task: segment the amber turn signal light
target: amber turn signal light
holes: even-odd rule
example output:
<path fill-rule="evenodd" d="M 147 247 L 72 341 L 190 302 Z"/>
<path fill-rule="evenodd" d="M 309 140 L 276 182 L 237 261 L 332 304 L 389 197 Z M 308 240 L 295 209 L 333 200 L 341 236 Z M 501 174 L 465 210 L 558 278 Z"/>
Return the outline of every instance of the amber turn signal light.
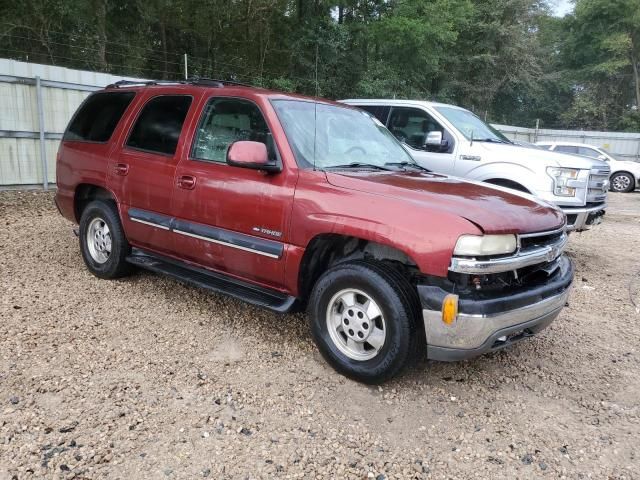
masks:
<path fill-rule="evenodd" d="M 442 305 L 442 321 L 447 325 L 451 325 L 456 320 L 458 313 L 458 301 L 459 297 L 455 294 L 449 294 L 445 296 Z"/>

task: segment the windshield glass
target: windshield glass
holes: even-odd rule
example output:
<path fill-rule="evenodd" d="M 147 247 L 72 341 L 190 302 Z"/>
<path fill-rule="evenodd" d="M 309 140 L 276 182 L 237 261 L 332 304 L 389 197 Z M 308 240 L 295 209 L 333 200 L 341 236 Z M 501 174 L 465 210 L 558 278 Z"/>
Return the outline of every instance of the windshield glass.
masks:
<path fill-rule="evenodd" d="M 471 140 L 472 136 L 475 141 L 493 141 L 511 143 L 504 135 L 489 125 L 485 123 L 478 117 L 469 111 L 461 109 L 448 107 L 434 107 L 440 113 L 464 135 L 467 139 Z"/>
<path fill-rule="evenodd" d="M 402 146 L 384 126 L 366 112 L 349 108 L 308 101 L 288 100 L 274 100 L 272 103 L 281 122 L 299 165 L 321 169 L 348 165 L 353 163 L 374 165 L 380 167 L 393 162 L 414 162 Z"/>

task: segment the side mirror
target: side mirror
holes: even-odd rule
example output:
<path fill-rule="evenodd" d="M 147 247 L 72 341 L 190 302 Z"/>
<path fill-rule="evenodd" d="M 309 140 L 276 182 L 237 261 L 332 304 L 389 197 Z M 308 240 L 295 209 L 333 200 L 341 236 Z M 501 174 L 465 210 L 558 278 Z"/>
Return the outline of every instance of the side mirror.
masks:
<path fill-rule="evenodd" d="M 449 144 L 448 140 L 443 140 L 443 135 L 441 131 L 428 131 L 424 147 L 426 150 L 434 152 L 445 152 L 449 149 Z"/>
<path fill-rule="evenodd" d="M 250 141 L 237 141 L 232 143 L 227 152 L 227 164 L 231 166 L 259 170 L 271 173 L 276 173 L 281 171 L 281 167 L 278 165 L 269 161 L 267 149 L 266 145 L 260 142 Z"/>
<path fill-rule="evenodd" d="M 596 158 L 599 160 L 603 161 L 607 161 L 610 159 L 604 155 L 600 155 Z"/>
<path fill-rule="evenodd" d="M 425 146 L 430 147 L 440 147 L 442 143 L 443 137 L 443 136 L 441 131 L 428 131 L 426 139 Z"/>

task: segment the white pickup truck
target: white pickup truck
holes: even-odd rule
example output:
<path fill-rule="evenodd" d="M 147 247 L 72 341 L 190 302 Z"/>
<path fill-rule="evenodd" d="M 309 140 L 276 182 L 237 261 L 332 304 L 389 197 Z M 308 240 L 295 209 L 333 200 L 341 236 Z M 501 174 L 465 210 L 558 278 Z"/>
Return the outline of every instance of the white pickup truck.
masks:
<path fill-rule="evenodd" d="M 452 105 L 424 101 L 404 100 L 348 99 L 341 102 L 363 109 L 378 118 L 406 147 L 412 156 L 420 165 L 433 171 L 473 180 L 481 181 L 529 193 L 558 206 L 567 215 L 567 229 L 578 231 L 585 230 L 600 222 L 605 211 L 610 169 L 606 162 L 516 145 L 468 110 Z"/>

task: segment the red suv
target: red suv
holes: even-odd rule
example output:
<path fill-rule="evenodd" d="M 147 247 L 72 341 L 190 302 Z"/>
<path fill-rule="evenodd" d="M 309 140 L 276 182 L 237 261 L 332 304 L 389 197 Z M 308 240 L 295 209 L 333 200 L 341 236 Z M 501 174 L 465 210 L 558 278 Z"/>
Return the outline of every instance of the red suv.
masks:
<path fill-rule="evenodd" d="M 574 273 L 571 263 L 562 253 L 567 240 L 563 212 L 526 195 L 431 173 L 416 164 L 396 139 L 370 114 L 346 105 L 213 80 L 197 80 L 174 83 L 117 83 L 89 96 L 69 123 L 58 154 L 56 203 L 63 216 L 79 224 L 80 249 L 87 268 L 97 277 L 110 279 L 128 274 L 135 265 L 279 312 L 307 308 L 311 333 L 324 357 L 341 373 L 364 382 L 378 383 L 398 373 L 418 351 L 436 360 L 459 360 L 507 346 L 546 327 L 564 307 Z"/>

